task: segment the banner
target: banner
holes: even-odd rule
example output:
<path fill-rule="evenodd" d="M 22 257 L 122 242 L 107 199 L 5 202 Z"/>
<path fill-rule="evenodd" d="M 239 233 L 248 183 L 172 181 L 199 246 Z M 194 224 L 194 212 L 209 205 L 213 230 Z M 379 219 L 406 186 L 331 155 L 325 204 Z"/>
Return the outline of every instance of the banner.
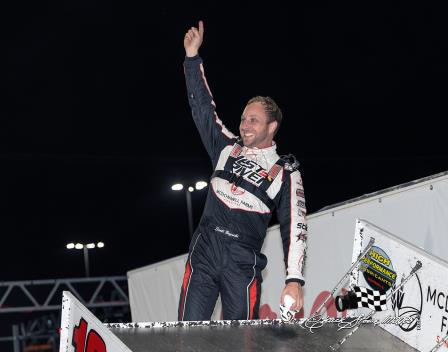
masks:
<path fill-rule="evenodd" d="M 379 326 L 420 351 L 428 351 L 438 343 L 448 332 L 448 262 L 436 257 L 404 240 L 364 220 L 358 220 L 356 224 L 352 262 L 355 262 L 362 250 L 371 237 L 375 238 L 375 243 L 361 262 L 359 269 L 353 273 L 350 284 L 378 291 L 387 294 L 395 289 L 411 271 L 418 260 L 422 263 L 422 268 L 404 285 L 395 292 L 387 303 L 387 310 L 378 312 L 373 316 Z M 367 309 L 361 308 L 350 312 L 355 315 L 365 314 Z M 406 233 L 400 235 L 406 238 Z"/>

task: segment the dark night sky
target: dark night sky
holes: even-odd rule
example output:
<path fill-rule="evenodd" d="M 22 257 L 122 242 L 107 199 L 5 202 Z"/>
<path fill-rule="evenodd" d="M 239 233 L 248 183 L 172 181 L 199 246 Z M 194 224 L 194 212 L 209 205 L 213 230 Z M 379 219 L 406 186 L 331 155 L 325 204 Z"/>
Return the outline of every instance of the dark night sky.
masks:
<path fill-rule="evenodd" d="M 240 115 L 247 100 L 255 95 L 271 95 L 282 108 L 285 120 L 276 139 L 280 153 L 294 153 L 301 162 L 309 213 L 328 205 L 446 170 L 448 159 L 445 124 L 448 69 L 445 14 L 439 9 L 420 3 L 418 7 L 405 2 L 396 6 L 381 7 L 375 3 L 361 5 L 266 7 L 219 5 L 171 5 L 163 3 L 71 0 L 45 4 L 38 2 L 12 2 L 2 12 L 2 102 L 0 106 L 0 184 L 1 280 L 18 280 L 84 276 L 82 254 L 66 251 L 65 244 L 71 241 L 105 241 L 106 248 L 91 253 L 91 275 L 124 275 L 126 271 L 187 252 L 188 240 L 185 197 L 170 190 L 171 183 L 210 177 L 211 165 L 190 117 L 182 69 L 184 51 L 182 41 L 185 30 L 202 18 L 205 23 L 205 40 L 201 53 L 220 117 L 232 131 L 236 131 Z M 206 194 L 193 194 L 196 223 L 200 216 Z"/>

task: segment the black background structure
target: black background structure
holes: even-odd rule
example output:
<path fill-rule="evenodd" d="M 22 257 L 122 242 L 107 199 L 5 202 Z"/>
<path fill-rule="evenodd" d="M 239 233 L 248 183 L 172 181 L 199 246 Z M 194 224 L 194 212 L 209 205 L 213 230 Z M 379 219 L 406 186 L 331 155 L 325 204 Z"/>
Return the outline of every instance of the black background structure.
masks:
<path fill-rule="evenodd" d="M 448 74 L 445 12 L 431 3 L 351 3 L 327 5 L 323 3 L 298 4 L 275 2 L 267 6 L 260 3 L 235 4 L 219 2 L 197 3 L 92 1 L 68 1 L 51 2 L 7 2 L 1 11 L 2 33 L 0 160 L 0 231 L 1 235 L 0 276 L 1 281 L 77 277 L 85 276 L 82 253 L 65 249 L 67 242 L 105 242 L 105 249 L 90 251 L 91 276 L 123 275 L 129 270 L 185 253 L 189 245 L 185 195 L 170 190 L 172 183 L 209 179 L 211 165 L 190 116 L 183 74 L 183 34 L 201 18 L 205 23 L 205 41 L 200 51 L 220 118 L 236 134 L 241 113 L 248 99 L 256 95 L 269 95 L 277 101 L 284 113 L 284 122 L 276 138 L 279 154 L 293 153 L 300 160 L 309 213 L 328 205 L 447 170 L 448 153 L 446 147 L 446 85 Z M 198 223 L 207 190 L 193 193 L 194 220 Z"/>

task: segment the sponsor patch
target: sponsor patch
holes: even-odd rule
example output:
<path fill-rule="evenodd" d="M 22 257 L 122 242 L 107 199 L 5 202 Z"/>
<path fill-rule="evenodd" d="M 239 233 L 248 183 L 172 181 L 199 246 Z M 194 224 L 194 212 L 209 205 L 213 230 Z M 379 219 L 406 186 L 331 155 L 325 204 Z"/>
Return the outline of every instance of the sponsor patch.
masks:
<path fill-rule="evenodd" d="M 252 210 L 254 207 L 253 205 L 243 199 L 238 198 L 230 195 L 218 189 L 218 190 L 215 191 L 217 195 L 221 196 L 220 197 L 224 202 L 234 206 L 239 207 L 243 206 L 244 208 Z"/>
<path fill-rule="evenodd" d="M 240 155 L 242 149 L 240 145 L 239 144 L 235 144 L 233 147 L 232 152 L 231 150 L 230 156 L 235 158 Z"/>
<path fill-rule="evenodd" d="M 298 200 L 296 204 L 299 208 L 305 209 L 306 207 L 305 202 Z"/>
<path fill-rule="evenodd" d="M 293 171 L 294 170 L 292 165 L 288 163 L 285 163 L 284 166 L 285 169 L 289 171 Z"/>
<path fill-rule="evenodd" d="M 306 234 L 302 232 L 301 231 L 297 237 L 297 241 L 296 239 L 297 242 L 302 241 L 306 241 L 307 239 L 307 234 Z"/>
<path fill-rule="evenodd" d="M 297 223 L 297 228 L 302 230 L 307 231 L 307 225 L 304 223 Z"/>
<path fill-rule="evenodd" d="M 246 158 L 243 156 L 239 156 L 233 163 L 232 168 L 232 172 L 237 175 L 257 186 L 260 186 L 263 181 L 267 175 L 267 171 L 265 170 L 255 162 Z"/>
<path fill-rule="evenodd" d="M 239 187 L 238 187 L 233 184 L 230 185 L 231 192 L 232 194 L 237 195 L 241 195 L 245 193 L 245 190 Z"/>
<path fill-rule="evenodd" d="M 268 174 L 268 180 L 271 182 L 276 178 L 282 168 L 280 165 L 276 164 L 274 164 L 271 168 Z"/>

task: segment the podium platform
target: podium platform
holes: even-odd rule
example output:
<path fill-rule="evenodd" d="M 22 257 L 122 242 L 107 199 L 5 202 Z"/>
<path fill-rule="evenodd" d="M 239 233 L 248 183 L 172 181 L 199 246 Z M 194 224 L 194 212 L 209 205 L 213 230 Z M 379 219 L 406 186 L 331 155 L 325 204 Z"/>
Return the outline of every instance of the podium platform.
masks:
<path fill-rule="evenodd" d="M 230 351 L 234 352 L 271 351 L 279 352 L 300 351 L 314 352 L 319 351 L 331 351 L 330 346 L 334 345 L 352 330 L 348 328 L 341 328 L 341 323 L 325 321 L 319 319 L 312 321 L 303 319 L 292 322 L 284 322 L 279 319 L 267 320 L 245 320 L 235 321 L 227 320 L 192 322 L 159 322 L 103 324 L 80 302 L 69 292 L 64 292 L 63 299 L 60 352 L 149 352 L 154 351 L 201 352 L 210 351 L 217 352 Z M 382 352 L 387 351 L 406 352 L 416 351 L 415 349 L 383 329 L 370 323 L 364 323 L 356 332 L 340 346 L 339 351 L 355 351 Z M 341 322 L 347 326 L 350 322 L 348 317 Z"/>
<path fill-rule="evenodd" d="M 214 351 L 218 352 L 231 351 L 235 352 L 276 351 L 280 352 L 305 351 L 309 352 L 322 351 L 330 351 L 330 347 L 350 332 L 350 329 L 343 329 L 339 331 L 337 324 L 327 324 L 312 333 L 308 330 L 297 325 L 280 324 L 246 326 L 242 325 L 194 326 L 176 326 L 148 328 L 142 327 L 109 327 L 110 331 L 115 335 L 133 352 L 161 351 L 196 352 Z M 366 323 L 340 347 L 339 351 L 345 351 L 382 352 L 386 351 L 409 352 L 416 350 L 381 328 Z"/>

